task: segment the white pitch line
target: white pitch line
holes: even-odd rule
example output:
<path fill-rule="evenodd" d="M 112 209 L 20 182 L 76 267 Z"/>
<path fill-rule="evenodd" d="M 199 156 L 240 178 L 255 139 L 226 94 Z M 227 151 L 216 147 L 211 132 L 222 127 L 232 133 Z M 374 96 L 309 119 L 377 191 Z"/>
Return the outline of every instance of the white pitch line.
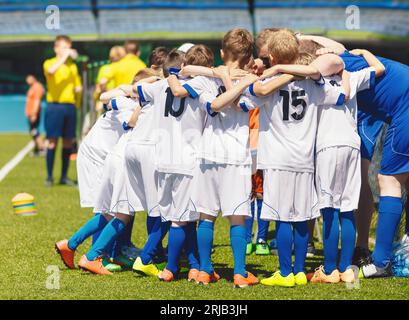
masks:
<path fill-rule="evenodd" d="M 0 182 L 14 169 L 35 146 L 34 141 L 31 141 L 22 149 L 5 165 L 0 169 Z"/>

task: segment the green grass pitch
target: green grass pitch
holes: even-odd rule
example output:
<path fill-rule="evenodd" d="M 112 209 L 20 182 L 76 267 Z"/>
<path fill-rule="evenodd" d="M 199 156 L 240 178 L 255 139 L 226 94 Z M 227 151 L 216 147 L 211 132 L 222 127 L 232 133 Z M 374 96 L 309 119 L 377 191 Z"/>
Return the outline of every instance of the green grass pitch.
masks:
<path fill-rule="evenodd" d="M 215 253 L 213 257 L 216 269 L 224 278 L 218 283 L 205 287 L 189 283 L 185 279 L 170 283 L 163 283 L 154 278 L 145 278 L 137 276 L 130 271 L 116 274 L 110 277 L 97 276 L 75 270 L 68 270 L 62 263 L 54 251 L 54 243 L 58 240 L 68 237 L 91 216 L 90 210 L 80 210 L 78 192 L 75 188 L 59 186 L 44 188 L 45 168 L 44 158 L 34 158 L 27 156 L 0 184 L 0 233 L 1 237 L 0 250 L 2 254 L 0 266 L 0 299 L 209 299 L 213 300 L 222 299 L 349 299 L 407 299 L 409 295 L 409 279 L 397 278 L 373 280 L 360 280 L 360 289 L 347 289 L 344 284 L 334 285 L 318 285 L 310 284 L 306 286 L 287 289 L 283 288 L 267 287 L 260 285 L 244 289 L 234 289 L 231 281 L 233 264 L 231 250 L 229 246 L 229 232 L 228 223 L 221 218 L 216 224 L 215 237 Z M 39 215 L 30 217 L 17 217 L 12 212 L 11 199 L 17 192 L 28 192 L 35 196 Z M 0 135 L 0 166 L 4 165 L 20 149 L 29 141 L 29 137 L 22 135 Z M 248 269 L 261 278 L 267 277 L 278 268 L 278 258 L 273 256 L 263 257 L 252 255 L 247 258 Z M 136 218 L 133 235 L 133 242 L 139 247 L 143 246 L 146 237 L 145 224 L 145 214 L 139 214 Z M 46 288 L 46 280 L 49 275 L 46 271 L 48 265 L 58 266 L 60 270 L 60 290 L 51 290 Z M 318 256 L 307 261 L 307 270 L 310 271 L 319 265 L 322 259 L 322 250 L 318 250 Z M 86 241 L 80 248 L 77 259 L 89 248 L 90 241 Z M 58 152 L 55 176 L 58 181 L 60 168 L 60 157 Z M 75 179 L 75 163 L 71 163 L 70 176 Z"/>

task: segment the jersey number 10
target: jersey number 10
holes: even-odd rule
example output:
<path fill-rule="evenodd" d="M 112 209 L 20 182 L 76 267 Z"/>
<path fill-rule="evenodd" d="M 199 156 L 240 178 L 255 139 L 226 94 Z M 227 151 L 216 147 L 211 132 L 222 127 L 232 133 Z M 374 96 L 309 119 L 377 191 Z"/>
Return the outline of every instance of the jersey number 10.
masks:
<path fill-rule="evenodd" d="M 295 91 L 291 91 L 291 105 L 295 108 L 300 105 L 302 108 L 301 114 L 296 112 L 291 113 L 291 117 L 295 120 L 300 120 L 304 117 L 306 109 L 307 104 L 305 100 L 305 90 L 297 90 Z M 289 112 L 290 104 L 290 92 L 286 90 L 280 90 L 279 93 L 283 98 L 283 104 L 282 102 L 283 112 L 283 119 L 284 121 L 288 121 L 290 116 Z"/>
<path fill-rule="evenodd" d="M 165 105 L 165 111 L 164 116 L 168 118 L 169 114 L 174 117 L 179 117 L 184 112 L 185 106 L 185 97 L 180 99 L 179 109 L 175 110 L 174 111 L 173 106 L 174 96 L 172 92 L 170 87 L 169 86 L 166 90 L 167 95 Z"/>

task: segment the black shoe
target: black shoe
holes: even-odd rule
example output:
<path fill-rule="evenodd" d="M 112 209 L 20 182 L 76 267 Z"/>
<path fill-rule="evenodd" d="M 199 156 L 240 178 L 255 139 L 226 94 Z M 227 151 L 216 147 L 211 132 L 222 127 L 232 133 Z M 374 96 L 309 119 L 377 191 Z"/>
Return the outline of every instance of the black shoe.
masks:
<path fill-rule="evenodd" d="M 381 267 L 377 267 L 376 265 L 372 263 L 366 264 L 361 267 L 360 272 L 364 278 L 382 278 L 391 277 L 392 275 L 392 264 L 389 262 L 387 266 L 382 268 Z"/>
<path fill-rule="evenodd" d="M 77 183 L 74 181 L 67 178 L 64 178 L 60 180 L 59 184 L 61 185 L 65 185 L 70 186 L 77 187 Z"/>
<path fill-rule="evenodd" d="M 45 180 L 45 184 L 44 182 L 45 187 L 52 187 L 53 183 L 53 180 L 52 179 L 49 179 Z"/>
<path fill-rule="evenodd" d="M 315 256 L 315 247 L 313 242 L 308 242 L 307 252 L 306 257 L 311 258 Z"/>
<path fill-rule="evenodd" d="M 352 259 L 352 264 L 357 266 L 360 267 L 364 265 L 372 263 L 371 262 L 371 253 L 368 249 L 360 247 L 356 247 L 354 251 L 353 260 Z"/>

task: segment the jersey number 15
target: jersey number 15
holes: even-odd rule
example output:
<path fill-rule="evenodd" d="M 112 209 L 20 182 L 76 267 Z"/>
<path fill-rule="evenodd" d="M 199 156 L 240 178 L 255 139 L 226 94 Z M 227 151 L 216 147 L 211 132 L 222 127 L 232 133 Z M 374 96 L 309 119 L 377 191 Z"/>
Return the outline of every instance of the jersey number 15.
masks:
<path fill-rule="evenodd" d="M 296 91 L 291 91 L 291 104 L 295 109 L 298 105 L 302 107 L 302 109 L 301 113 L 299 113 L 295 112 L 291 113 L 291 117 L 295 120 L 300 120 L 304 117 L 306 109 L 307 104 L 305 100 L 305 90 L 294 90 Z M 286 90 L 280 90 L 279 93 L 283 98 L 283 104 L 282 102 L 283 112 L 283 119 L 284 121 L 288 121 L 290 116 L 289 112 L 290 106 L 290 92 Z"/>

